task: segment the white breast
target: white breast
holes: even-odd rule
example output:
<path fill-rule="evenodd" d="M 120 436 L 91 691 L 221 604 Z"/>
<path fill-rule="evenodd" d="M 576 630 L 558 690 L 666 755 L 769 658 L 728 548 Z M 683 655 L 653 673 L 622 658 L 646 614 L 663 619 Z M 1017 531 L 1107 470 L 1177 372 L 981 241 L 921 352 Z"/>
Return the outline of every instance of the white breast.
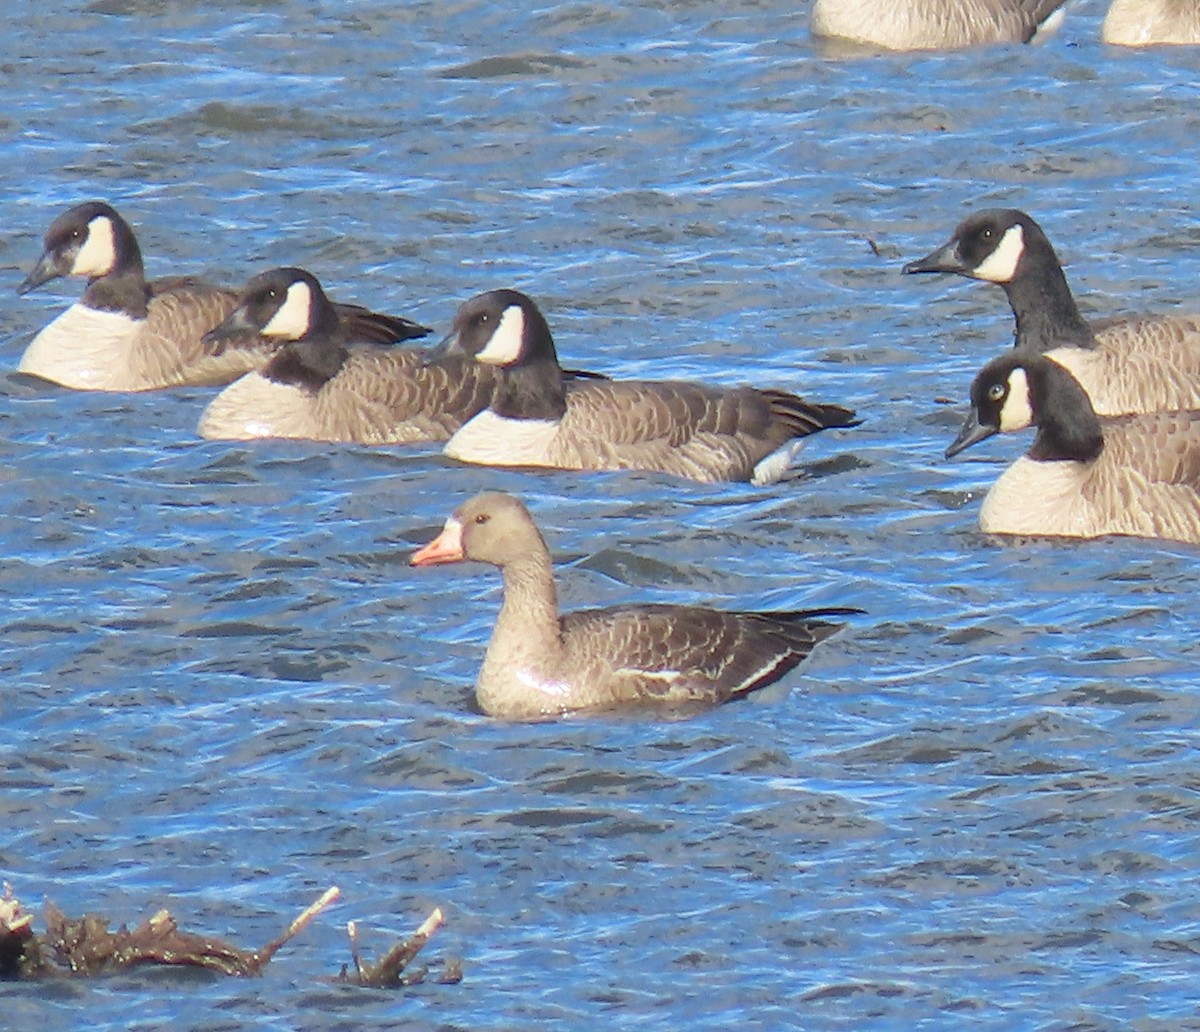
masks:
<path fill-rule="evenodd" d="M 1083 488 L 1090 471 L 1085 464 L 1068 461 L 1037 461 L 1022 456 L 1007 469 L 988 492 L 980 512 L 980 529 L 986 533 L 1023 535 L 1092 537 L 1109 531 L 1096 528 L 1093 508 L 1085 497 Z"/>
<path fill-rule="evenodd" d="M 549 452 L 561 426 L 557 420 L 512 419 L 500 416 L 488 409 L 475 416 L 456 432 L 444 447 L 444 454 L 464 462 L 488 465 L 539 466 L 557 466 L 549 457 Z"/>
<path fill-rule="evenodd" d="M 120 390 L 127 384 L 131 353 L 146 322 L 121 313 L 97 310 L 77 303 L 56 318 L 35 337 L 22 356 L 18 370 L 71 388 L 85 390 Z"/>
<path fill-rule="evenodd" d="M 210 403 L 201 416 L 198 431 L 204 439 L 243 440 L 262 438 L 305 438 L 313 435 L 313 396 L 297 386 L 274 382 L 257 373 L 248 373 L 220 392 Z"/>

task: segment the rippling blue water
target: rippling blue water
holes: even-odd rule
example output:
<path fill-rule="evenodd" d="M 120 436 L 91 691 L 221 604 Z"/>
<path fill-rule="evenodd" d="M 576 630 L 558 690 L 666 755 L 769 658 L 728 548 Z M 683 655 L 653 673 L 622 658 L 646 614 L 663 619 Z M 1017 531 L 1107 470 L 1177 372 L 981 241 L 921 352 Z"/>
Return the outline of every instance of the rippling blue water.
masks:
<path fill-rule="evenodd" d="M 331 883 L 345 898 L 250 983 L 149 972 L 79 984 L 0 986 L 0 1026 L 113 1029 L 465 1027 L 1197 1029 L 1198 825 L 1196 549 L 1156 542 L 1000 543 L 977 534 L 978 497 L 1024 441 L 991 442 L 957 464 L 943 462 L 974 370 L 1011 339 L 1002 295 L 981 285 L 899 277 L 899 265 L 937 246 L 973 206 L 1023 206 L 1045 225 L 1088 312 L 1200 308 L 1200 236 L 1193 207 L 1199 118 L 1196 51 L 1118 52 L 1097 43 L 1102 3 L 1076 2 L 1060 35 L 1041 47 L 846 60 L 813 47 L 804 6 L 752 0 L 549 5 L 523 12 L 482 3 L 258 2 L 227 13 L 210 4 L 103 0 L 9 13 L 0 50 L 2 274 L 14 289 L 38 255 L 44 227 L 71 202 L 105 196 L 135 223 L 151 275 L 195 271 L 232 283 L 275 263 L 307 265 L 336 293 L 446 328 L 457 302 L 485 288 L 518 285 L 542 302 L 566 359 L 614 373 L 778 385 L 859 408 L 864 426 L 811 441 L 803 477 L 770 489 L 692 486 L 649 475 L 542 475 L 456 467 L 431 450 L 200 442 L 193 432 L 209 391 L 88 397 L 14 377 L 0 380 L 0 596 L 5 602 L 0 710 L 0 871 L 25 900 L 132 921 L 168 905 L 184 926 L 258 946 Z M 676 723 L 610 718 L 520 727 L 476 715 L 469 692 L 499 600 L 498 577 L 483 567 L 412 571 L 406 559 L 460 501 L 486 487 L 525 496 L 552 542 L 566 606 L 644 599 L 750 606 L 860 605 L 870 612 L 766 697 Z M 340 921 L 361 920 L 371 949 L 406 933 L 436 904 L 449 915 L 432 951 L 463 956 L 465 982 L 391 994 L 319 984 L 348 957 Z M 22 298 L 0 289 L 4 365 L 79 290 L 68 283 Z"/>

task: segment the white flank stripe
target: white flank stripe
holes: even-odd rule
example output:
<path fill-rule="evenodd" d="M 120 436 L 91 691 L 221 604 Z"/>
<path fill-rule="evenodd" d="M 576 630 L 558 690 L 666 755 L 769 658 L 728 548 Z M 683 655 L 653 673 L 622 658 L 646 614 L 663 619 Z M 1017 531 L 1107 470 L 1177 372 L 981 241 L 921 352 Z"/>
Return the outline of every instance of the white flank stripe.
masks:
<path fill-rule="evenodd" d="M 1065 9 L 1061 7 L 1044 20 L 1037 29 L 1031 42 L 1041 43 L 1060 29 L 1065 19 Z"/>
<path fill-rule="evenodd" d="M 476 360 L 483 363 L 502 366 L 516 363 L 521 356 L 525 324 L 524 313 L 518 305 L 510 305 L 503 313 L 500 320 L 484 348 L 476 356 Z"/>
<path fill-rule="evenodd" d="M 518 669 L 515 677 L 524 685 L 543 694 L 556 698 L 563 698 L 569 695 L 571 691 L 571 686 L 568 682 L 544 679 L 531 671 L 524 669 Z"/>
<path fill-rule="evenodd" d="M 785 655 L 776 654 L 731 689 L 731 697 L 743 693 L 779 667 L 782 662 L 786 659 Z"/>
<path fill-rule="evenodd" d="M 1018 224 L 1010 227 L 987 258 L 974 270 L 974 276 L 982 280 L 997 283 L 1008 283 L 1014 278 L 1017 266 L 1024 252 L 1023 228 Z"/>
<path fill-rule="evenodd" d="M 638 668 L 629 668 L 623 667 L 614 669 L 614 675 L 628 675 L 664 681 L 669 685 L 678 681 L 682 675 L 679 670 L 649 670 Z"/>
<path fill-rule="evenodd" d="M 756 486 L 762 486 L 772 484 L 782 478 L 804 447 L 805 439 L 794 439 L 785 443 L 758 462 L 752 472 L 751 483 Z"/>

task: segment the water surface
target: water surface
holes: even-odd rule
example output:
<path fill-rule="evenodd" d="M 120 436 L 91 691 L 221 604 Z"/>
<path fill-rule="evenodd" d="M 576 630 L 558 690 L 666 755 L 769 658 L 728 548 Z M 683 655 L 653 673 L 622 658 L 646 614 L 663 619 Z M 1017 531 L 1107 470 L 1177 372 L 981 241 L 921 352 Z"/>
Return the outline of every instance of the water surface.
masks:
<path fill-rule="evenodd" d="M 135 224 L 151 275 L 191 271 L 233 283 L 276 263 L 309 266 L 334 293 L 446 328 L 458 302 L 481 290 L 515 285 L 543 304 L 565 359 L 616 374 L 776 385 L 859 408 L 865 425 L 812 440 L 799 477 L 772 488 L 688 485 L 653 475 L 534 474 L 456 467 L 432 450 L 201 442 L 193 430 L 211 391 L 92 397 L 12 376 L 0 381 L 0 596 L 5 604 L 0 702 L 0 870 L 26 900 L 133 921 L 167 905 L 185 927 L 259 945 L 331 883 L 346 897 L 252 983 L 144 973 L 83 984 L 0 987 L 0 1007 L 13 1028 L 514 1028 L 1197 1029 L 1198 849 L 1196 549 L 1166 542 L 996 542 L 976 531 L 980 495 L 1025 441 L 994 441 L 945 463 L 973 371 L 1012 339 L 1002 295 L 983 285 L 898 275 L 975 206 L 1018 205 L 1043 221 L 1087 312 L 1196 310 L 1200 265 L 1194 198 L 1200 55 L 1190 49 L 1127 54 L 1098 44 L 1101 3 L 1076 2 L 1060 35 L 1041 47 L 844 59 L 809 41 L 806 6 L 751 0 L 551 4 L 520 12 L 484 3 L 260 2 L 221 12 L 211 4 L 100 0 L 10 13 L 0 48 L 2 279 L 17 287 L 52 217 L 80 199 L 106 197 Z M 745 607 L 861 606 L 870 612 L 765 697 L 683 721 L 602 718 L 523 727 L 482 718 L 469 692 L 500 599 L 498 577 L 486 567 L 410 570 L 407 556 L 471 493 L 497 487 L 525 497 L 552 542 L 565 606 L 665 600 Z M 358 919 L 380 950 L 437 904 L 449 917 L 435 950 L 464 957 L 464 984 L 399 993 L 336 989 L 315 981 L 349 958 L 340 922 Z M 0 347 L 10 369 L 30 337 L 80 289 L 62 282 L 23 298 L 0 288 Z"/>

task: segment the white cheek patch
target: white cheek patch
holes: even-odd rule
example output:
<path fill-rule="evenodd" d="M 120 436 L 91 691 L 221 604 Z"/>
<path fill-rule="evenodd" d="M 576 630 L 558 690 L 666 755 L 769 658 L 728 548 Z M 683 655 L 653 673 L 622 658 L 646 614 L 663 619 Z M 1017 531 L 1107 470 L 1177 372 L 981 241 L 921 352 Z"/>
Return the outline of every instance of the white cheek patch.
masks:
<path fill-rule="evenodd" d="M 1009 389 L 1008 395 L 999 413 L 999 429 L 1004 432 L 1024 429 L 1034 424 L 1034 415 L 1030 401 L 1027 377 L 1024 369 L 1018 367 L 1011 372 L 1008 379 Z"/>
<path fill-rule="evenodd" d="M 73 275 L 92 277 L 104 276 L 113 270 L 116 259 L 115 239 L 112 221 L 106 216 L 98 216 L 89 221 L 87 237 L 76 255 L 71 271 Z"/>
<path fill-rule="evenodd" d="M 302 281 L 296 281 L 289 286 L 286 297 L 278 310 L 261 330 L 263 336 L 278 337 L 297 341 L 309 331 L 312 294 L 309 285 Z"/>
<path fill-rule="evenodd" d="M 1008 283 L 1014 278 L 1018 264 L 1024 252 L 1023 227 L 1018 224 L 1010 227 L 990 254 L 974 271 L 974 276 L 979 279 L 997 283 Z"/>
<path fill-rule="evenodd" d="M 525 324 L 524 313 L 518 305 L 510 305 L 503 313 L 496 327 L 486 345 L 476 356 L 476 361 L 494 365 L 510 365 L 518 361 L 521 356 Z"/>

